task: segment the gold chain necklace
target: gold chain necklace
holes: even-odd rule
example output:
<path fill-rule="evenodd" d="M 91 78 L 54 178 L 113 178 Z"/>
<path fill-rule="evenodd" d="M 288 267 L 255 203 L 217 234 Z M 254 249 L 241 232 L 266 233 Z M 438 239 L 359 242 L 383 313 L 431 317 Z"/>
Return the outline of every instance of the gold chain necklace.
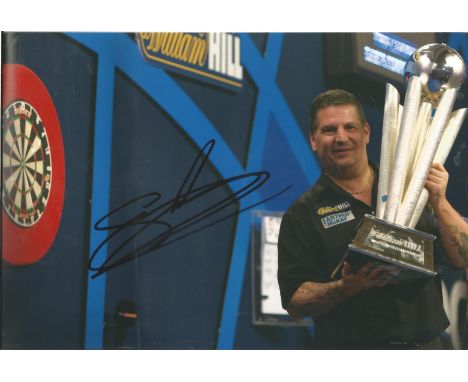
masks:
<path fill-rule="evenodd" d="M 374 172 L 372 167 L 370 167 L 371 171 L 371 176 L 369 181 L 367 185 L 362 189 L 358 191 L 354 192 L 347 191 L 351 194 L 354 195 L 363 193 L 368 190 L 371 185 L 373 184 L 374 178 Z"/>

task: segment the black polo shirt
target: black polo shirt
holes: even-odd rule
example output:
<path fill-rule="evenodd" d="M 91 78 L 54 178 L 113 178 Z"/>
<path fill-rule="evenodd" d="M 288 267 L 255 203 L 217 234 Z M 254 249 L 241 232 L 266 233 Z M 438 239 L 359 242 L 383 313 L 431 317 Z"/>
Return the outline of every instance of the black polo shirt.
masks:
<path fill-rule="evenodd" d="M 352 241 L 358 224 L 364 215 L 375 213 L 378 179 L 374 183 L 371 208 L 339 187 L 323 173 L 316 185 L 292 204 L 282 219 L 278 245 L 278 277 L 283 307 L 286 308 L 293 294 L 303 282 L 309 281 L 326 283 L 332 281 L 330 275 L 345 253 L 348 245 Z M 402 281 L 399 285 L 389 285 L 379 288 L 372 288 L 362 292 L 337 305 L 328 312 L 315 318 L 317 346 L 321 348 L 368 348 L 377 347 L 389 341 L 424 342 L 434 338 L 446 329 L 449 323 L 443 307 L 440 277 L 436 277 Z M 433 216 L 424 213 L 416 228 L 423 231 L 437 234 Z M 377 174 L 378 169 L 373 166 Z"/>

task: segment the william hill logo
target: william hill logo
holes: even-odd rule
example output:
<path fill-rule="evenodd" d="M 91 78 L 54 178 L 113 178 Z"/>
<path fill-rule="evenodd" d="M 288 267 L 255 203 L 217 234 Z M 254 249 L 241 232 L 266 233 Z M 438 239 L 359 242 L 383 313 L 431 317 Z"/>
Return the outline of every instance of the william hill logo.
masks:
<path fill-rule="evenodd" d="M 243 69 L 241 61 L 240 37 L 230 33 L 177 33 L 173 32 L 155 33 L 148 33 L 137 33 L 137 40 L 141 53 L 147 60 L 161 64 L 174 71 L 237 90 L 242 89 Z"/>

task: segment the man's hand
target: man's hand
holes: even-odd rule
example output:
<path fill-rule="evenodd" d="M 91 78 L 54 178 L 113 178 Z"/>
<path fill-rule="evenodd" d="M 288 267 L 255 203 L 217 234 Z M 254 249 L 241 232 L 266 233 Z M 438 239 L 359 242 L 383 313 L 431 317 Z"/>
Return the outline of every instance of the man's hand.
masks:
<path fill-rule="evenodd" d="M 433 164 L 430 170 L 425 186 L 429 193 L 429 202 L 436 216 L 443 246 L 445 254 L 451 264 L 457 267 L 464 268 L 468 268 L 468 224 L 461 216 L 451 205 L 446 198 L 446 192 L 449 174 L 441 164 Z"/>
<path fill-rule="evenodd" d="M 308 282 L 304 282 L 296 291 L 288 304 L 287 311 L 293 319 L 309 315 L 314 316 L 318 316 L 327 312 L 332 308 L 360 292 L 373 287 L 381 287 L 397 280 L 395 277 L 400 271 L 394 266 L 378 262 L 371 262 L 367 263 L 356 272 L 352 273 L 350 264 L 345 261 L 342 272 L 342 278 L 336 281 L 326 283 Z"/>
<path fill-rule="evenodd" d="M 446 200 L 446 191 L 449 177 L 448 173 L 442 164 L 434 163 L 430 169 L 426 182 L 425 187 L 429 193 L 429 203 L 435 212 Z"/>
<path fill-rule="evenodd" d="M 393 266 L 375 262 L 368 262 L 356 272 L 353 273 L 351 269 L 351 265 L 345 261 L 342 272 L 343 288 L 344 293 L 349 296 L 352 296 L 364 290 L 374 287 L 382 287 L 386 285 L 390 282 L 394 282 L 395 278 L 398 274 L 399 270 Z"/>

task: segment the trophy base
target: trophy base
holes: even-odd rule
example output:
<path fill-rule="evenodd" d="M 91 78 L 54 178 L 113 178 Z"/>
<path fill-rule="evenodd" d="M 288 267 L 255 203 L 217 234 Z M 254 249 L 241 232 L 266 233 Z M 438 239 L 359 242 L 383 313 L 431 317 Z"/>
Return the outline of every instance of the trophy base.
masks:
<path fill-rule="evenodd" d="M 435 276 L 433 257 L 433 242 L 436 237 L 427 233 L 385 221 L 374 216 L 366 214 L 358 227 L 357 232 L 345 255 L 330 276 L 338 279 L 341 275 L 341 270 L 344 260 L 351 265 L 352 271 L 356 271 L 368 262 L 375 262 L 390 265 L 397 279 L 408 279 Z"/>

